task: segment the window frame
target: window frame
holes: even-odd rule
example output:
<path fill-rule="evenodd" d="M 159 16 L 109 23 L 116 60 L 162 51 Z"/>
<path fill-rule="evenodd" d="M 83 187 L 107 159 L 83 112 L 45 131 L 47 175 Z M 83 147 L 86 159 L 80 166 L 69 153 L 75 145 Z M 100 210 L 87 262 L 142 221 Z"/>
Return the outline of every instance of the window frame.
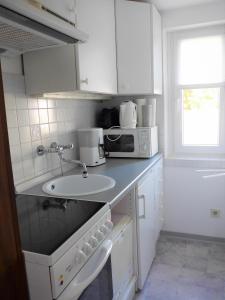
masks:
<path fill-rule="evenodd" d="M 187 155 L 196 155 L 200 156 L 221 154 L 225 154 L 225 82 L 204 84 L 195 84 L 191 85 L 183 84 L 178 84 L 178 65 L 179 61 L 178 57 L 179 45 L 180 40 L 185 39 L 208 36 L 225 35 L 225 26 L 214 26 L 212 27 L 203 28 L 184 30 L 186 31 L 172 32 L 170 35 L 170 39 L 168 45 L 168 53 L 169 57 L 168 66 L 168 76 L 170 73 L 169 83 L 170 87 L 169 89 L 170 103 L 172 110 L 172 114 L 170 122 L 170 126 L 172 127 L 170 131 L 170 135 L 173 133 L 174 136 L 172 137 L 173 143 L 173 150 L 174 154 L 178 156 Z M 200 146 L 184 145 L 182 143 L 182 131 L 183 127 L 182 118 L 182 90 L 188 88 L 192 89 L 203 88 L 220 88 L 220 95 L 219 130 L 219 146 L 214 145 L 210 146 L 204 145 Z M 225 50 L 225 44 L 224 47 Z"/>

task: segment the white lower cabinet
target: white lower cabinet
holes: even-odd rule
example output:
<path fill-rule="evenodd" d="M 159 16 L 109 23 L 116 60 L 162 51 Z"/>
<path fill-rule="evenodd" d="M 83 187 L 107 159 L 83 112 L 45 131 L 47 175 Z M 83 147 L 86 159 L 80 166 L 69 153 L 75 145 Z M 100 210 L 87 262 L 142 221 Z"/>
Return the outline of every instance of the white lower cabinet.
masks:
<path fill-rule="evenodd" d="M 146 280 L 154 258 L 156 249 L 156 243 L 158 239 L 162 225 L 163 206 L 162 199 L 162 159 L 156 163 L 140 181 L 137 186 L 136 191 L 137 220 L 137 231 L 138 265 L 138 288 L 142 289 Z"/>
<path fill-rule="evenodd" d="M 132 299 L 132 295 L 134 294 L 135 290 L 134 268 L 133 257 L 133 221 L 128 217 L 126 216 L 121 218 L 120 224 L 117 225 L 114 230 L 112 239 L 113 241 L 113 246 L 111 254 L 112 273 L 113 285 L 113 300 L 125 300 Z"/>

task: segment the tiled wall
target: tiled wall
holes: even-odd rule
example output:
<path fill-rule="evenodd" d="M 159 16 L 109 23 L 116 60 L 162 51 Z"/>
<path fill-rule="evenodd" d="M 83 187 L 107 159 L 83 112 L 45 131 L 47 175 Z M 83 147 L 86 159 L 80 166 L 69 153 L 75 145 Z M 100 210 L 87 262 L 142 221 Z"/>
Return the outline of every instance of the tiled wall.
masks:
<path fill-rule="evenodd" d="M 24 80 L 22 74 L 4 73 L 3 75 L 8 128 L 12 164 L 15 184 L 23 183 L 59 168 L 59 160 L 56 154 L 49 154 L 41 157 L 36 155 L 36 147 L 41 144 L 48 146 L 54 141 L 65 144 L 72 143 L 76 145 L 75 149 L 68 151 L 66 157 L 74 158 L 78 158 L 78 153 L 76 129 L 86 127 L 95 126 L 96 120 L 96 115 L 100 106 L 97 101 L 73 100 L 49 100 L 33 98 L 29 98 L 25 95 Z M 64 165 L 65 169 L 69 165 Z"/>

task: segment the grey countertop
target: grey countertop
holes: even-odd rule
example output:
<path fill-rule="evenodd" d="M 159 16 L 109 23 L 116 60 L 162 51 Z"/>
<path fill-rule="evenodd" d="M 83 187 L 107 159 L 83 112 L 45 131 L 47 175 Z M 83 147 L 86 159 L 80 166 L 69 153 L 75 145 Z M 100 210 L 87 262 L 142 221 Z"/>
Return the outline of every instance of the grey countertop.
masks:
<path fill-rule="evenodd" d="M 116 182 L 115 187 L 109 190 L 99 193 L 87 196 L 69 197 L 71 199 L 91 201 L 106 202 L 110 203 L 111 207 L 120 201 L 122 197 L 134 187 L 139 179 L 143 176 L 145 172 L 149 170 L 158 160 L 162 158 L 162 154 L 156 154 L 153 158 L 147 159 L 135 159 L 113 158 L 107 159 L 106 164 L 96 167 L 88 167 L 88 173 L 93 174 L 100 174 L 108 176 L 113 178 Z M 36 195 L 41 196 L 50 196 L 43 192 L 42 189 L 43 182 L 35 186 L 22 192 L 22 194 Z M 65 174 L 66 175 L 76 174 L 80 174 L 82 172 L 77 168 Z"/>

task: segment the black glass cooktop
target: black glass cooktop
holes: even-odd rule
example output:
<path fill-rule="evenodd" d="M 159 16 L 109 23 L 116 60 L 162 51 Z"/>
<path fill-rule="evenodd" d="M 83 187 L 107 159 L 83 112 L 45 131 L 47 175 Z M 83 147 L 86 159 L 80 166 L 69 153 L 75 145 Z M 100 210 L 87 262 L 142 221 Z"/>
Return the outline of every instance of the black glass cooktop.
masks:
<path fill-rule="evenodd" d="M 28 195 L 17 195 L 16 199 L 19 222 L 20 231 L 22 246 L 23 250 L 47 255 L 51 254 L 60 246 L 74 233 L 105 205 L 104 203 L 93 202 L 74 200 L 67 200 L 59 198 L 53 198 Z"/>

